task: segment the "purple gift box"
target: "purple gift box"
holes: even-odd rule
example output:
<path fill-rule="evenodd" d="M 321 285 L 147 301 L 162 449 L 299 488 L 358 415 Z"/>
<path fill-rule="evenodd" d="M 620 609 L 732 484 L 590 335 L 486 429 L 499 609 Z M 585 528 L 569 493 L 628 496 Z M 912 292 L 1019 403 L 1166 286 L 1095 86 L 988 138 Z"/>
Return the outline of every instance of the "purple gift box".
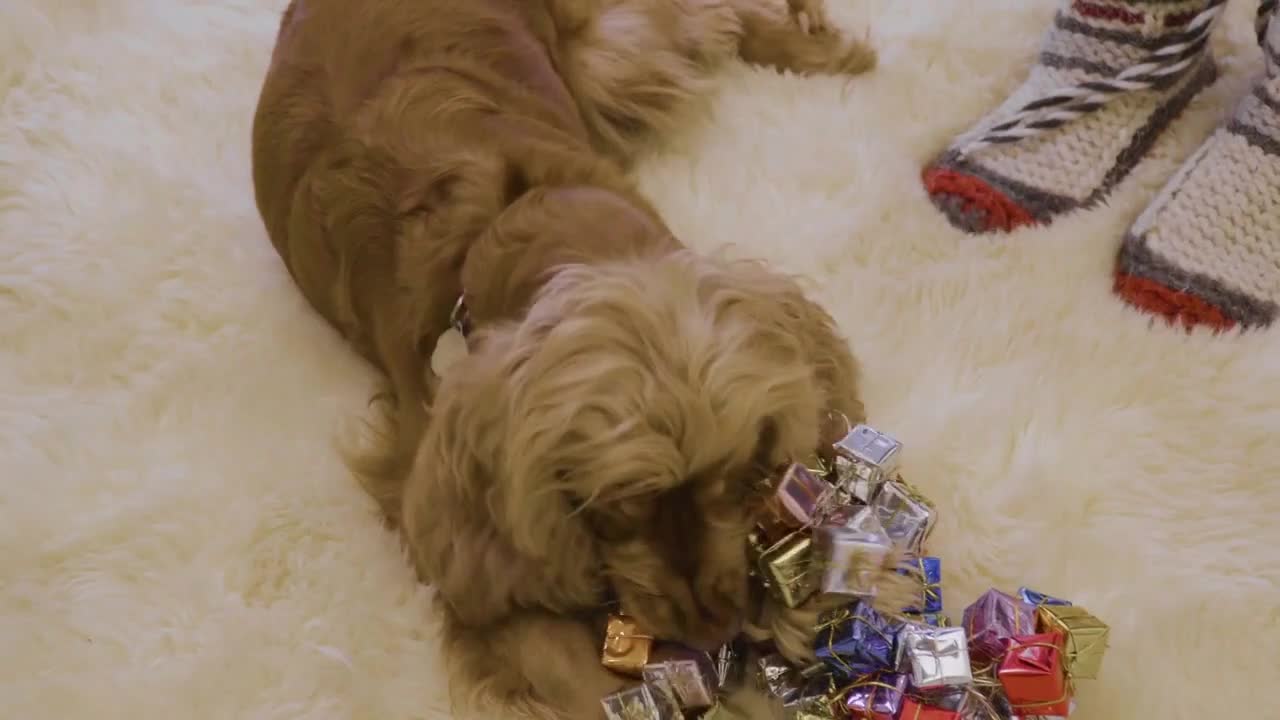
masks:
<path fill-rule="evenodd" d="M 1035 607 L 999 590 L 990 589 L 964 610 L 962 623 L 968 637 L 969 650 L 975 659 L 994 659 L 1002 655 L 1005 649 L 1003 641 L 1009 638 L 1034 634 L 1036 630 Z"/>
<path fill-rule="evenodd" d="M 874 720 L 892 720 L 897 717 L 901 708 L 903 696 L 908 686 L 908 677 L 903 674 L 880 674 L 860 679 L 853 684 L 845 695 L 842 701 L 845 708 L 852 717 Z"/>

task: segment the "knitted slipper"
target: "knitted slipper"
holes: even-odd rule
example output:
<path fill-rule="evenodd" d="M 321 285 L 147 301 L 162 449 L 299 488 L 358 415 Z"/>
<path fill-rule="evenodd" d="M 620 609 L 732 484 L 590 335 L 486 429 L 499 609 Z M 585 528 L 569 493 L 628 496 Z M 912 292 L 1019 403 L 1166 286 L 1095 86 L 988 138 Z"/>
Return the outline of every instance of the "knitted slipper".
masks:
<path fill-rule="evenodd" d="M 1207 326 L 1217 330 L 1268 326 L 1280 313 L 1280 23 L 1270 22 L 1276 2 L 1267 0 L 1260 11 L 1260 36 L 1266 62 L 1266 71 L 1226 124 L 1218 129 L 1182 167 L 1130 229 L 1119 254 L 1114 291 L 1130 304 L 1177 324 Z"/>
<path fill-rule="evenodd" d="M 1211 31 L 1227 0 L 1071 0 L 1058 12 L 1045 40 L 1039 62 L 1021 87 L 995 111 L 962 136 L 924 173 L 923 182 L 933 201 L 955 226 L 970 232 L 1008 231 L 1029 224 L 1046 224 L 1056 215 L 1099 202 L 1127 175 L 1193 97 L 1216 78 L 1216 67 L 1207 43 Z"/>

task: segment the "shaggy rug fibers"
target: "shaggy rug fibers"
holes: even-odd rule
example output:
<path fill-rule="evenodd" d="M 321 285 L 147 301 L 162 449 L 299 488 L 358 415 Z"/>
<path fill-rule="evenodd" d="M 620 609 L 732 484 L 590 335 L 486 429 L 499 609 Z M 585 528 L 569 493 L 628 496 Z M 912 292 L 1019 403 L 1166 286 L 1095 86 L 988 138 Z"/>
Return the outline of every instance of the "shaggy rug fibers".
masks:
<path fill-rule="evenodd" d="M 450 714 L 430 602 L 338 458 L 332 442 L 363 410 L 375 377 L 304 304 L 268 244 L 252 203 L 248 156 L 250 120 L 283 0 L 19 0 L 0 6 L 0 718 L 447 718 Z M 927 201 L 917 177 L 924 162 L 1022 80 L 1057 0 L 838 0 L 832 13 L 846 27 L 868 29 L 883 55 L 879 70 L 855 81 L 791 78 L 738 66 L 725 70 L 719 92 L 642 165 L 641 180 L 683 238 L 704 249 L 727 241 L 813 279 L 814 294 L 834 312 L 866 367 L 866 401 L 874 421 L 905 440 L 905 473 L 938 502 L 943 516 L 932 545 L 945 562 L 945 598 L 954 613 L 986 587 L 1028 584 L 1078 600 L 1112 625 L 1112 640 L 1100 679 L 1080 685 L 1078 718 L 1264 717 L 1280 660 L 1280 442 L 1280 330 L 1218 337 L 1154 326 L 1109 295 L 1111 265 L 1121 234 L 1166 177 L 1223 115 L 1261 65 L 1250 22 L 1255 3 L 1236 4 L 1215 38 L 1226 76 L 1200 99 L 1106 206 L 1065 218 L 1049 229 L 981 239 L 953 231 Z"/>

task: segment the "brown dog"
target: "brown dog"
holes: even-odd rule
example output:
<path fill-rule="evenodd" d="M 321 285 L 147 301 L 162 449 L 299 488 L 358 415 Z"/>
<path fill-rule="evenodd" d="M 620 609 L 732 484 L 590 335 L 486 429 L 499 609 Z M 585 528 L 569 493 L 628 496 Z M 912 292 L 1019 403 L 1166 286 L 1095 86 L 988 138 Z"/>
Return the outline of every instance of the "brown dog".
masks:
<path fill-rule="evenodd" d="M 805 456 L 818 446 L 820 422 L 829 409 L 862 419 L 855 363 L 829 317 L 791 281 L 756 264 L 703 257 L 684 248 L 622 173 L 642 138 L 673 123 L 683 101 L 702 92 L 712 67 L 733 56 L 801 73 L 853 73 L 871 66 L 872 53 L 829 28 L 814 0 L 665 0 L 295 0 L 286 11 L 254 122 L 253 153 L 256 200 L 272 241 L 306 297 L 361 353 L 388 373 L 394 405 L 385 449 L 357 467 L 388 518 L 400 527 L 420 576 L 438 589 L 454 679 L 480 695 L 560 717 L 598 717 L 600 697 L 619 683 L 599 666 L 601 610 L 613 596 L 654 635 L 711 646 L 738 630 L 748 605 L 746 546 L 752 497 L 765 473 L 790 457 Z M 428 358 L 461 296 L 475 325 L 470 355 L 436 388 Z M 792 656 L 805 655 L 815 609 L 789 613 L 766 607 L 766 619 Z"/>

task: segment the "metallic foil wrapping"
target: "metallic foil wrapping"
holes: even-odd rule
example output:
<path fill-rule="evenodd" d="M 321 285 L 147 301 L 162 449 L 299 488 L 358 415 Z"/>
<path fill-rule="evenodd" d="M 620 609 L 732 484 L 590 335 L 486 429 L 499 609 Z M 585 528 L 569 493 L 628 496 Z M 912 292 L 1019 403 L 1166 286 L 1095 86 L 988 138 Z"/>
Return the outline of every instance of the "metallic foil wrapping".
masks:
<path fill-rule="evenodd" d="M 784 703 L 798 696 L 803 686 L 804 682 L 799 673 L 779 654 L 770 654 L 758 658 L 756 679 L 758 688 L 768 696 Z"/>
<path fill-rule="evenodd" d="M 841 455 L 835 458 L 832 476 L 843 504 L 868 504 L 886 479 L 884 472 L 879 468 L 866 462 Z"/>
<path fill-rule="evenodd" d="M 602 655 L 602 664 L 610 670 L 635 677 L 641 676 L 644 666 L 648 663 L 653 644 L 653 637 L 641 632 L 633 620 L 625 615 L 611 615 L 608 620 Z"/>
<path fill-rule="evenodd" d="M 1066 650 L 1065 663 L 1068 671 L 1074 679 L 1096 679 L 1100 671 L 1102 660 L 1108 645 L 1109 627 L 1080 606 L 1046 604 L 1039 607 L 1037 612 L 1040 632 L 1061 632 L 1066 638 L 1065 646 Z"/>
<path fill-rule="evenodd" d="M 864 504 L 870 503 L 882 483 L 896 472 L 902 444 L 890 436 L 864 424 L 859 424 L 834 446 L 836 456 L 834 472 L 837 484 L 846 495 Z"/>
<path fill-rule="evenodd" d="M 852 531 L 866 534 L 887 535 L 883 526 L 880 522 L 878 515 L 873 508 L 865 506 L 842 506 L 833 511 L 826 519 L 824 524 L 839 526 Z"/>
<path fill-rule="evenodd" d="M 1072 688 L 1065 669 L 1063 648 L 1065 639 L 1060 632 L 1022 636 L 1010 639 L 1007 650 L 999 662 L 996 673 L 1013 712 L 1018 715 L 1065 716 L 1069 712 Z"/>
<path fill-rule="evenodd" d="M 833 510 L 836 504 L 836 488 L 801 463 L 792 463 L 784 471 L 766 500 L 759 517 L 759 524 L 769 538 L 777 540 L 793 531 L 818 523 L 823 515 Z"/>
<path fill-rule="evenodd" d="M 1005 649 L 1004 641 L 1015 636 L 1033 634 L 1037 628 L 1034 607 L 996 589 L 990 589 L 964 610 L 962 623 L 968 634 L 970 652 L 976 659 L 985 660 L 1000 658 Z"/>
<path fill-rule="evenodd" d="M 910 668 L 913 687 L 925 690 L 946 687 L 970 685 L 973 680 L 965 630 L 961 628 L 929 628 L 908 627 L 899 634 L 899 644 Z"/>
<path fill-rule="evenodd" d="M 925 557 L 914 557 L 908 560 L 898 572 L 909 575 L 919 580 L 922 587 L 922 599 L 919 605 L 903 609 L 909 613 L 940 613 L 943 608 L 941 585 L 941 563 L 940 558 L 929 556 Z"/>
<path fill-rule="evenodd" d="M 937 515 L 932 503 L 899 478 L 885 482 L 872 500 L 871 506 L 875 508 L 879 519 L 889 537 L 900 546 L 915 554 L 919 553 L 933 528 Z"/>
<path fill-rule="evenodd" d="M 887 475 L 896 471 L 903 444 L 894 438 L 865 424 L 859 424 L 835 445 L 837 454 L 846 457 L 862 461 L 881 469 Z"/>
<path fill-rule="evenodd" d="M 758 568 L 770 593 L 780 602 L 790 608 L 796 608 L 817 591 L 819 579 L 812 566 L 812 537 L 806 532 L 798 531 L 782 539 L 763 553 L 758 561 Z"/>
<path fill-rule="evenodd" d="M 883 617 L 865 602 L 859 601 L 854 605 L 828 614 L 821 620 L 814 643 L 815 654 L 836 676 L 848 679 L 865 675 L 895 670 L 897 666 L 897 636 L 903 626 Z"/>
<path fill-rule="evenodd" d="M 842 699 L 844 707 L 849 716 L 858 720 L 895 720 L 901 708 L 908 685 L 907 675 L 887 673 L 858 679 L 848 687 Z"/>
<path fill-rule="evenodd" d="M 721 692 L 728 692 L 742 685 L 745 677 L 747 648 L 745 643 L 740 637 L 720 647 L 712 657 L 716 679 L 717 689 Z"/>
<path fill-rule="evenodd" d="M 814 529 L 815 572 L 821 572 L 819 588 L 822 592 L 864 598 L 874 597 L 877 591 L 875 580 L 879 575 L 885 559 L 893 550 L 892 542 L 879 526 L 875 514 L 869 512 L 856 515 L 850 522 L 824 524 Z M 851 526 L 855 521 L 864 527 Z"/>
<path fill-rule="evenodd" d="M 718 686 L 713 659 L 708 653 L 682 648 L 663 648 L 656 659 L 643 667 L 642 676 L 645 682 L 673 695 L 680 710 L 693 710 L 709 708 L 716 702 Z"/>
<path fill-rule="evenodd" d="M 670 703 L 667 697 L 649 685 L 641 685 L 610 694 L 601 700 L 607 720 L 681 720 L 680 710 Z"/>
<path fill-rule="evenodd" d="M 1035 606 L 1045 605 L 1068 606 L 1073 604 L 1069 601 L 1057 598 L 1031 589 L 1024 586 L 1019 588 L 1016 596 L 1022 601 Z"/>
<path fill-rule="evenodd" d="M 807 678 L 796 696 L 782 704 L 782 715 L 785 720 L 837 720 L 839 713 L 838 689 L 834 680 L 828 673 Z"/>
<path fill-rule="evenodd" d="M 927 704 L 918 698 L 908 697 L 903 700 L 901 712 L 898 716 L 899 720 L 961 720 L 962 716 L 960 711 Z"/>

